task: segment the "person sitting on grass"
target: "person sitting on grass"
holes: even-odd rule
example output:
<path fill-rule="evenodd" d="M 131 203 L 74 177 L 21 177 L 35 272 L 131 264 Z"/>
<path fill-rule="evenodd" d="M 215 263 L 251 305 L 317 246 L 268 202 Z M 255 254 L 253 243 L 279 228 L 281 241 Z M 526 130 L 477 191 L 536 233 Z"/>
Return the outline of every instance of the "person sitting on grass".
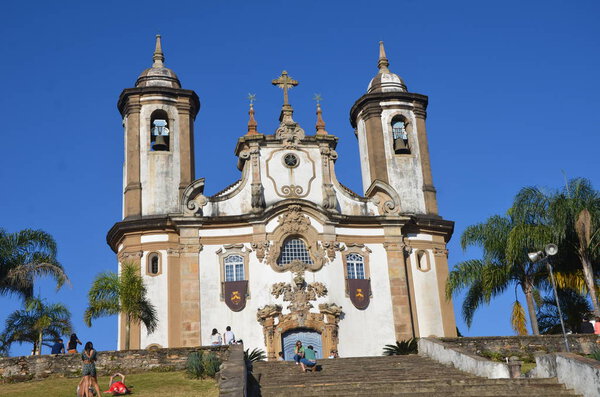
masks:
<path fill-rule="evenodd" d="M 310 345 L 305 349 L 304 350 L 304 357 L 300 361 L 302 372 L 306 372 L 309 368 L 312 372 L 316 367 L 316 354 L 314 350 L 312 345 Z"/>
<path fill-rule="evenodd" d="M 109 389 L 103 393 L 110 393 L 114 396 L 130 394 L 131 390 L 125 385 L 125 376 L 120 373 L 116 373 L 110 377 L 109 384 Z M 113 382 L 113 379 L 119 375 L 122 380 Z"/>

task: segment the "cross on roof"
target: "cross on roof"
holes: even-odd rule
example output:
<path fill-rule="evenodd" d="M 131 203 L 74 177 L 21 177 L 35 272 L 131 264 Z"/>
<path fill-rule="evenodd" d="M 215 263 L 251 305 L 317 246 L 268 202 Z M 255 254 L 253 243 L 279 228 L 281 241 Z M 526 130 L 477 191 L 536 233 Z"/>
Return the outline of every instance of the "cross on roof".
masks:
<path fill-rule="evenodd" d="M 292 79 L 284 69 L 281 76 L 276 79 L 272 80 L 272 84 L 277 86 L 283 89 L 284 95 L 284 105 L 289 105 L 288 98 L 288 90 L 299 84 L 296 80 Z"/>

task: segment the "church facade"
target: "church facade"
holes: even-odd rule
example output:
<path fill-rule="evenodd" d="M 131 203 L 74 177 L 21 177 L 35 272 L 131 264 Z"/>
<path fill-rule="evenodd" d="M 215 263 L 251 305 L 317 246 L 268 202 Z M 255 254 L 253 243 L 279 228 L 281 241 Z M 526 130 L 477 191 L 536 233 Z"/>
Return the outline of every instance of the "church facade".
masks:
<path fill-rule="evenodd" d="M 176 74 L 165 66 L 159 35 L 151 67 L 140 74 L 135 87 L 123 90 L 117 104 L 124 121 L 123 218 L 108 231 L 107 240 L 120 262 L 137 262 L 158 315 L 158 328 L 149 335 L 141 325 L 131 326 L 131 348 L 171 347 L 208 345 L 213 327 L 222 332 L 229 325 L 247 347 L 264 349 L 272 360 L 282 351 L 289 360 L 296 339 L 315 346 L 320 358 L 337 349 L 342 357 L 380 355 L 384 345 L 413 337 L 456 335 L 453 307 L 443 291 L 448 273 L 447 246 L 455 225 L 439 216 L 432 178 L 425 124 L 428 97 L 408 91 L 404 81 L 391 71 L 381 42 L 377 73 L 365 93 L 351 108 L 350 117 L 359 146 L 363 191 L 361 195 L 350 190 L 337 179 L 335 171 L 337 137 L 327 132 L 318 103 L 315 132 L 311 135 L 295 122 L 287 91 L 298 83 L 285 72 L 271 83 L 283 89 L 284 97 L 278 129 L 272 134 L 259 132 L 251 103 L 247 133 L 238 139 L 235 149 L 241 178 L 211 197 L 204 195 L 204 179 L 194 178 L 194 119 L 201 105 L 195 91 L 183 89 Z M 124 347 L 125 323 L 119 318 L 119 349 Z"/>

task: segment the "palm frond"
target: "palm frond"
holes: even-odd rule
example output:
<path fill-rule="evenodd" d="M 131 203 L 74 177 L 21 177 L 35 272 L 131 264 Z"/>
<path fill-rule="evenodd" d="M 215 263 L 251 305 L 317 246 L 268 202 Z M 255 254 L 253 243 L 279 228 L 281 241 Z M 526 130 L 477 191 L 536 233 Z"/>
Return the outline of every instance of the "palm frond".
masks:
<path fill-rule="evenodd" d="M 511 317 L 511 325 L 513 329 L 519 335 L 527 335 L 528 333 L 526 325 L 527 324 L 525 311 L 523 307 L 518 300 L 514 302 Z"/>

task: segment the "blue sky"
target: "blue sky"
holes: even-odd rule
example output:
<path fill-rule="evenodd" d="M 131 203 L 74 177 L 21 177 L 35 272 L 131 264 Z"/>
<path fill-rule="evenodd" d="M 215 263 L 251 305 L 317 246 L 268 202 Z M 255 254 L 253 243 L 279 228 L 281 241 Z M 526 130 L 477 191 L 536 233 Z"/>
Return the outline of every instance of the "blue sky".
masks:
<path fill-rule="evenodd" d="M 314 131 L 315 113 L 313 95 L 320 92 L 327 130 L 339 137 L 337 171 L 340 181 L 360 193 L 361 187 L 357 145 L 349 120 L 349 108 L 363 93 L 376 72 L 378 40 L 384 40 L 392 71 L 403 77 L 410 91 L 430 96 L 427 124 L 433 172 L 441 216 L 456 222 L 455 234 L 449 246 L 451 265 L 479 254 L 474 250 L 463 253 L 457 243 L 464 227 L 506 210 L 519 188 L 529 185 L 561 187 L 564 175 L 587 177 L 599 189 L 600 71 L 600 4 L 596 1 L 397 1 L 384 3 L 358 1 L 248 2 L 148 1 L 58 2 L 11 2 L 3 5 L 0 77 L 3 133 L 0 166 L 0 227 L 12 232 L 25 228 L 41 228 L 53 234 L 59 245 L 59 256 L 73 284 L 57 293 L 47 280 L 40 280 L 38 291 L 50 302 L 63 301 L 72 311 L 74 324 L 81 340 L 92 340 L 101 351 L 116 347 L 116 318 L 98 319 L 90 329 L 81 322 L 88 289 L 96 273 L 117 268 L 115 256 L 104 241 L 107 230 L 120 219 L 123 151 L 122 126 L 116 103 L 120 90 L 133 86 L 140 72 L 151 65 L 155 33 L 162 34 L 167 66 L 176 72 L 185 88 L 196 90 L 202 104 L 196 123 L 196 177 L 206 177 L 206 193 L 213 194 L 240 177 L 233 151 L 237 138 L 246 132 L 248 92 L 256 93 L 256 117 L 262 133 L 274 133 L 283 94 L 269 83 L 285 69 L 301 84 L 289 93 L 297 121 L 308 131 Z M 509 307 L 515 297 L 512 291 L 477 313 L 472 327 L 468 330 L 460 317 L 460 298 L 455 299 L 458 326 L 465 335 L 510 335 Z M 0 325 L 21 303 L 13 297 L 0 297 Z M 14 346 L 11 354 L 27 354 L 31 346 Z"/>

